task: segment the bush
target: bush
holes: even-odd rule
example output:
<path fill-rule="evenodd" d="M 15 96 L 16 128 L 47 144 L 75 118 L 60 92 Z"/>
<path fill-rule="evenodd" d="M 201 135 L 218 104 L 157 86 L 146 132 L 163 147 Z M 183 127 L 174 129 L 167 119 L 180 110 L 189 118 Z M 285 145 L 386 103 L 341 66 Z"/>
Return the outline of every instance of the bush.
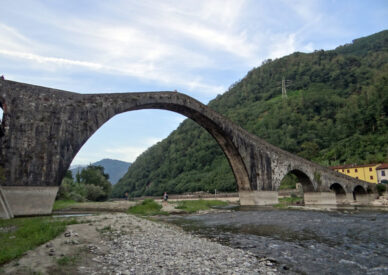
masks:
<path fill-rule="evenodd" d="M 73 181 L 72 175 L 70 171 L 67 172 L 59 188 L 56 198 L 56 200 L 70 200 L 78 202 L 82 202 L 86 200 L 95 201 L 103 201 L 108 199 L 111 193 L 112 188 L 111 184 L 108 180 L 108 175 L 104 174 L 103 167 L 97 166 L 89 166 L 80 173 L 76 174 L 77 181 Z"/>
<path fill-rule="evenodd" d="M 97 186 L 93 184 L 87 184 L 86 186 L 85 184 L 86 194 L 86 198 L 91 201 L 103 201 L 107 199 L 108 197 L 108 195 L 106 194 L 101 186 Z"/>
<path fill-rule="evenodd" d="M 385 184 L 377 184 L 376 186 L 378 194 L 381 196 L 385 191 L 386 193 L 386 189 L 387 189 Z"/>
<path fill-rule="evenodd" d="M 84 185 L 73 181 L 73 180 L 67 177 L 65 177 L 62 182 L 60 186 L 57 194 L 56 199 L 65 200 L 84 201 L 86 196 L 86 190 Z"/>
<path fill-rule="evenodd" d="M 143 202 L 135 206 L 131 207 L 128 209 L 128 213 L 138 215 L 150 216 L 151 215 L 165 215 L 169 213 L 162 211 L 161 210 L 162 206 L 153 200 L 151 199 L 144 199 Z"/>
<path fill-rule="evenodd" d="M 86 201 L 85 197 L 84 197 L 80 194 L 75 192 L 71 192 L 69 195 L 69 200 L 71 200 L 77 202 L 82 202 Z"/>
<path fill-rule="evenodd" d="M 290 189 L 296 189 L 296 183 L 298 182 L 298 178 L 293 174 L 287 174 L 282 180 L 279 187 L 279 190 Z"/>

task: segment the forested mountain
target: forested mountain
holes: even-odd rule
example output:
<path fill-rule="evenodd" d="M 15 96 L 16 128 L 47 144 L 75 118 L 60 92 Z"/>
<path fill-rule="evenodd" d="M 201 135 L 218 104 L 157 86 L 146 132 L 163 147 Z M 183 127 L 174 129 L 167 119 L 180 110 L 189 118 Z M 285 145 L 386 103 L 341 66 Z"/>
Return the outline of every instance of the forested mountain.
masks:
<path fill-rule="evenodd" d="M 112 184 L 116 184 L 123 176 L 127 171 L 131 164 L 131 163 L 123 161 L 110 159 L 103 159 L 101 160 L 96 162 L 91 164 L 91 165 L 96 166 L 100 166 L 104 167 L 104 169 L 105 173 L 109 175 L 109 180 Z M 86 166 L 77 166 L 69 169 L 72 171 L 73 178 L 78 173 L 76 172 L 81 172 L 84 168 L 88 167 Z"/>
<path fill-rule="evenodd" d="M 250 132 L 283 149 L 324 165 L 334 165 L 348 163 L 363 163 L 388 161 L 388 30 L 373 35 L 355 40 L 351 43 L 329 51 L 322 50 L 307 54 L 298 52 L 275 60 L 266 60 L 260 67 L 252 69 L 244 78 L 231 86 L 228 91 L 211 101 L 209 106 Z M 134 196 L 145 195 L 161 195 L 164 191 L 175 193 L 204 190 L 235 191 L 236 185 L 232 172 L 222 151 L 210 135 L 193 121 L 187 119 L 167 138 L 150 148 L 140 156 L 114 188 L 113 196 L 121 196 L 127 190 Z M 291 83 L 287 88 L 288 99 L 282 99 L 280 86 L 283 77 Z"/>

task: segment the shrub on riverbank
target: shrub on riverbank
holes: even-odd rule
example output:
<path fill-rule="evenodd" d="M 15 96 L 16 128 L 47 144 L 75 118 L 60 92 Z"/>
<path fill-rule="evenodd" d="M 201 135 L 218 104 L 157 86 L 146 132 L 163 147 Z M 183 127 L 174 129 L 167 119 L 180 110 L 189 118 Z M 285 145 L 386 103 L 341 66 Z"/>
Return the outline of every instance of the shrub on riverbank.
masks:
<path fill-rule="evenodd" d="M 177 209 L 181 209 L 188 213 L 192 213 L 197 212 L 201 210 L 207 210 L 215 206 L 226 206 L 227 202 L 215 200 L 187 200 L 183 201 L 179 201 L 178 204 Z"/>
<path fill-rule="evenodd" d="M 92 201 L 105 201 L 110 197 L 112 188 L 111 184 L 108 180 L 110 176 L 104 173 L 104 168 L 101 166 L 97 166 L 89 165 L 89 166 L 76 175 L 76 180 L 73 179 L 72 173 L 69 169 L 66 174 L 60 186 L 57 196 L 57 200 L 72 200 L 78 202 L 82 202 L 87 200 Z"/>
<path fill-rule="evenodd" d="M 138 215 L 146 216 L 161 215 L 166 215 L 169 213 L 162 211 L 161 212 L 162 206 L 153 200 L 151 199 L 145 199 L 139 204 L 129 208 L 127 212 L 131 214 Z"/>
<path fill-rule="evenodd" d="M 378 184 L 376 185 L 377 191 L 380 196 L 383 195 L 384 192 L 386 192 L 387 188 L 385 184 Z"/>
<path fill-rule="evenodd" d="M 20 256 L 25 252 L 34 248 L 54 238 L 65 231 L 67 225 L 78 223 L 75 219 L 67 220 L 61 220 L 48 217 L 33 217 L 31 218 L 16 218 L 8 220 L 0 220 L 0 242 L 1 246 L 0 253 L 0 264 L 3 264 L 11 260 Z"/>

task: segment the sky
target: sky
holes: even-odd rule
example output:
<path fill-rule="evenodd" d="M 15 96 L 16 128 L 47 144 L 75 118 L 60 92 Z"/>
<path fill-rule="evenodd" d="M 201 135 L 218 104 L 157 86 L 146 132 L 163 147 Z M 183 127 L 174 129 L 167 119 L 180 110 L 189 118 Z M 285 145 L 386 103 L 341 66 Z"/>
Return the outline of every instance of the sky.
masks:
<path fill-rule="evenodd" d="M 102 93 L 176 90 L 189 95 L 205 104 L 218 95 L 224 93 L 231 85 L 245 76 L 248 71 L 261 65 L 264 60 L 278 58 L 296 51 L 309 52 L 322 49 L 327 50 L 388 28 L 388 0 L 206 0 L 164 1 L 106 0 L 102 1 L 86 0 L 0 0 L 0 74 L 10 80 L 81 93 Z M 79 151 L 72 164 L 87 164 L 106 158 L 117 159 L 132 162 L 147 148 L 167 137 L 186 118 L 179 114 L 163 110 L 140 110 L 117 115 L 103 125 Z"/>

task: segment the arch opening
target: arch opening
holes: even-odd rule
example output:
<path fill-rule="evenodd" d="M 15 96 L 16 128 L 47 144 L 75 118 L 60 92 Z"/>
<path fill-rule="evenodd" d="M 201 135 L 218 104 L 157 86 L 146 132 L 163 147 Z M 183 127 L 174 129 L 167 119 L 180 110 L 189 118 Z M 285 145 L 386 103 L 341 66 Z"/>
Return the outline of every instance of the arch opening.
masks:
<path fill-rule="evenodd" d="M 231 132 L 223 129 L 222 124 L 218 120 L 218 124 L 210 117 L 218 115 L 206 106 L 199 102 L 195 101 L 195 103 L 199 103 L 203 109 L 198 110 L 189 106 L 188 105 L 186 100 L 194 100 L 185 95 L 179 94 L 178 98 L 181 97 L 185 98 L 184 100 L 184 104 L 172 104 L 160 103 L 146 104 L 126 109 L 122 111 L 125 112 L 143 109 L 156 109 L 167 110 L 178 113 L 191 119 L 204 129 L 213 137 L 220 147 L 226 157 L 234 175 L 237 185 L 239 191 L 246 190 L 252 190 L 254 183 L 250 182 L 248 173 L 243 160 L 238 150 L 232 140 L 233 138 Z"/>
<path fill-rule="evenodd" d="M 337 204 L 344 204 L 346 201 L 346 193 L 343 187 L 339 183 L 335 183 L 330 186 L 330 190 L 331 190 L 336 193 L 336 198 Z"/>
<path fill-rule="evenodd" d="M 166 110 L 178 113 L 192 120 L 207 131 L 215 140 L 221 148 L 228 161 L 229 165 L 232 169 L 237 185 L 239 191 L 246 191 L 256 189 L 253 187 L 256 183 L 251 182 L 246 167 L 238 150 L 232 140 L 233 138 L 230 132 L 223 129 L 221 123 L 217 123 L 210 117 L 213 116 L 217 117 L 217 114 L 201 103 L 196 101 L 193 103 L 202 105 L 198 110 L 189 106 L 188 101 L 193 99 L 185 95 L 176 93 L 179 100 L 181 96 L 184 99 L 182 104 L 172 103 L 150 103 L 138 105 L 134 107 L 127 108 L 118 113 L 144 109 L 155 109 Z"/>
<path fill-rule="evenodd" d="M 295 169 L 290 171 L 285 175 L 280 183 L 278 190 L 279 196 L 279 201 L 281 202 L 283 201 L 287 203 L 296 204 L 300 205 L 304 204 L 304 196 L 305 192 L 314 192 L 314 187 L 312 182 L 306 174 L 299 170 Z"/>
<path fill-rule="evenodd" d="M 356 185 L 353 191 L 353 197 L 354 201 L 361 202 L 367 202 L 368 200 L 368 194 L 366 190 L 360 185 Z"/>
<path fill-rule="evenodd" d="M 73 158 L 81 148 L 87 141 L 105 122 L 118 115 L 121 114 L 136 110 L 153 109 L 166 110 L 181 114 L 192 120 L 207 131 L 214 139 L 218 144 L 226 157 L 233 173 L 237 186 L 237 190 L 249 190 L 250 188 L 249 180 L 245 165 L 238 151 L 230 137 L 222 128 L 222 127 L 206 115 L 194 109 L 192 109 L 186 106 L 175 104 L 166 105 L 165 103 L 161 104 L 152 103 L 152 104 L 136 105 L 135 107 L 131 106 L 124 108 L 117 108 L 115 113 L 106 118 L 102 118 L 93 132 L 85 136 L 83 140 L 72 149 L 77 149 L 72 157 L 69 161 L 69 165 Z"/>

